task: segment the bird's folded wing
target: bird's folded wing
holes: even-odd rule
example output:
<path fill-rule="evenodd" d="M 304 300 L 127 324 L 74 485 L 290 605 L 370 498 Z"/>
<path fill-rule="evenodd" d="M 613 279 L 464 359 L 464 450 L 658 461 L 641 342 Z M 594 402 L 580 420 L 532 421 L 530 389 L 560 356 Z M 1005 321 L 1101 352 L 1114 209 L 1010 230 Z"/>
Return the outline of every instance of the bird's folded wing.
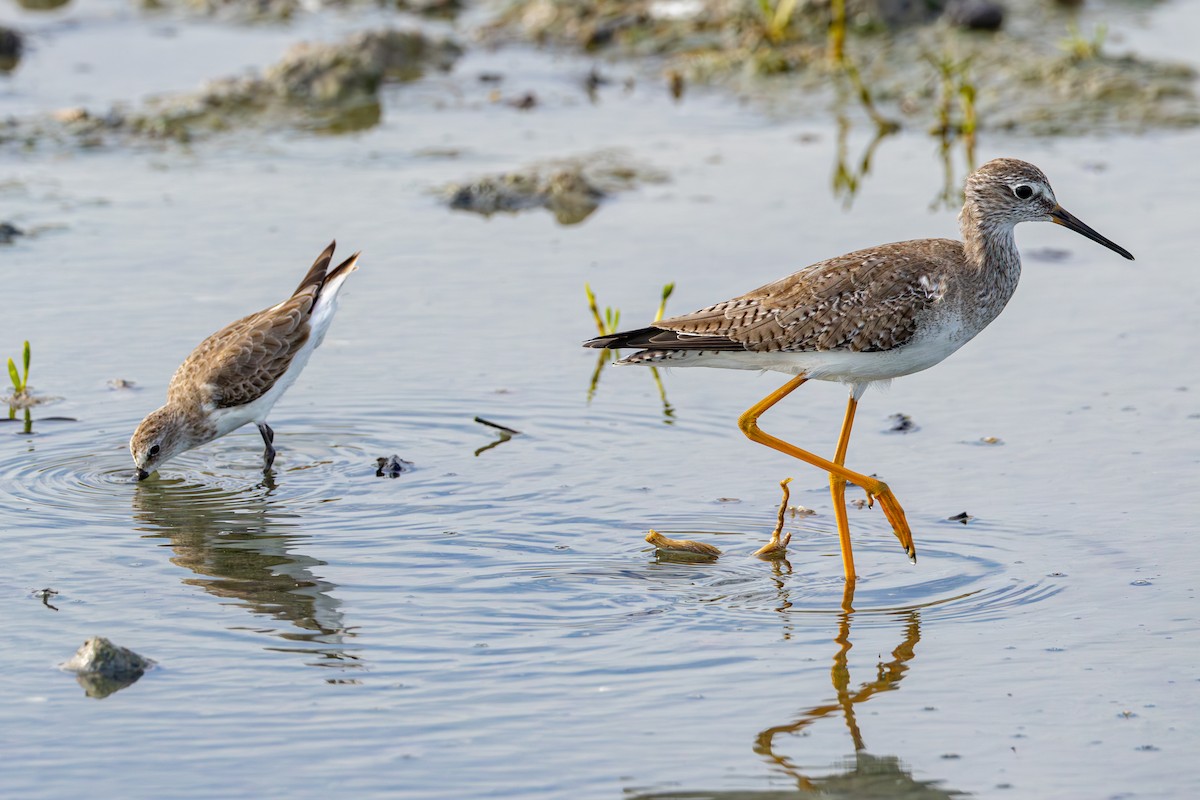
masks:
<path fill-rule="evenodd" d="M 314 299 L 307 293 L 292 297 L 278 306 L 248 316 L 231 324 L 202 342 L 178 370 L 168 390 L 169 395 L 185 390 L 186 386 L 205 386 L 210 396 L 200 399 L 221 409 L 251 403 L 270 390 L 288 368 L 296 354 L 307 341 L 310 333 L 309 319 Z M 179 379 L 185 374 L 189 376 L 186 384 Z"/>
<path fill-rule="evenodd" d="M 797 273 L 727 301 L 695 312 L 658 321 L 653 327 L 676 333 L 673 345 L 664 340 L 651 345 L 665 349 L 687 342 L 688 347 L 711 349 L 743 349 L 751 351 L 817 351 L 828 350 L 881 351 L 903 346 L 913 337 L 924 313 L 944 298 L 946 288 L 939 282 L 941 254 L 933 242 L 962 247 L 951 240 L 930 240 L 931 259 L 900 254 L 893 247 L 855 252 L 819 263 Z"/>

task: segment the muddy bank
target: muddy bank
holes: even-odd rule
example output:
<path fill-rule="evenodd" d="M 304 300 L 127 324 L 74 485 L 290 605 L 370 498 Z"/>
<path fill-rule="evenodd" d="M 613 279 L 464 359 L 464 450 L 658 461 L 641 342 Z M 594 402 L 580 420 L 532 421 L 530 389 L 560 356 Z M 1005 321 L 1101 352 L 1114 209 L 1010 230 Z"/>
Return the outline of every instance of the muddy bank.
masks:
<path fill-rule="evenodd" d="M 605 151 L 589 155 L 534 164 L 514 171 L 484 176 L 469 181 L 449 184 L 439 190 L 444 202 L 452 209 L 488 216 L 499 213 L 512 213 L 539 208 L 549 210 L 561 225 L 580 223 L 593 213 L 606 198 L 618 193 L 632 190 L 644 184 L 662 183 L 668 179 L 665 173 L 634 161 L 625 153 Z"/>
<path fill-rule="evenodd" d="M 94 147 L 130 142 L 164 140 L 182 142 L 237 128 L 300 128 L 330 133 L 358 130 L 378 124 L 382 114 L 379 93 L 384 84 L 417 80 L 428 70 L 448 70 L 463 51 L 451 40 L 430 37 L 418 31 L 389 29 L 356 33 L 333 44 L 300 43 L 289 49 L 282 59 L 259 75 L 216 79 L 197 92 L 153 98 L 140 109 L 115 108 L 98 112 L 82 108 L 64 108 L 47 117 L 7 120 L 0 124 L 0 141 L 32 147 L 50 143 Z"/>
<path fill-rule="evenodd" d="M 981 129 L 1006 129 L 1037 134 L 1076 134 L 1188 127 L 1200 124 L 1195 72 L 1188 66 L 1122 53 L 1109 36 L 1111 25 L 1078 28 L 1078 9 L 1046 0 L 1017 0 L 1003 5 L 997 31 L 980 31 L 963 3 L 892 3 L 881 0 L 850 1 L 843 26 L 831 17 L 829 2 L 801 0 L 789 14 L 786 2 L 762 4 L 730 0 L 616 1 L 517 0 L 507 5 L 485 32 L 487 39 L 531 41 L 593 52 L 656 60 L 674 91 L 682 84 L 699 82 L 729 86 L 782 114 L 827 112 L 853 114 L 863 98 L 870 98 L 871 113 L 900 126 L 921 129 L 944 127 L 942 111 L 946 97 Z M 1129 18 L 1128 8 L 1103 6 L 1104 17 Z"/>

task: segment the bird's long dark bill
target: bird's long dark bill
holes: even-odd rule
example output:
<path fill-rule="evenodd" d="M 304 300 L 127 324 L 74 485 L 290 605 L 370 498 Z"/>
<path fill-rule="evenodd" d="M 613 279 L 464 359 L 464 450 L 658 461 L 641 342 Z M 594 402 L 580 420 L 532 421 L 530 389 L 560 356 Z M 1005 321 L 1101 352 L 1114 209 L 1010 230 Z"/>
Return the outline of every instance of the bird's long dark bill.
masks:
<path fill-rule="evenodd" d="M 1056 206 L 1050 214 L 1051 221 L 1068 228 L 1108 248 L 1130 260 L 1134 260 L 1134 256 L 1130 252 L 1103 236 L 1068 212 L 1060 206 Z"/>

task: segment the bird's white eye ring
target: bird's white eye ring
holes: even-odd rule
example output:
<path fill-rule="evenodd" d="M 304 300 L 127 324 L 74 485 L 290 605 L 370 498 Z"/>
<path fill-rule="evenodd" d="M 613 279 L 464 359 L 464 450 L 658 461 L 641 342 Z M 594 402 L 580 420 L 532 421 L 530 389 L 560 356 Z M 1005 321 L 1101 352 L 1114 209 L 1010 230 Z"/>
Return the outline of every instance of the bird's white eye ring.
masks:
<path fill-rule="evenodd" d="M 1020 184 L 1013 188 L 1013 193 L 1018 199 L 1025 200 L 1030 198 L 1034 193 L 1033 188 L 1025 184 Z"/>

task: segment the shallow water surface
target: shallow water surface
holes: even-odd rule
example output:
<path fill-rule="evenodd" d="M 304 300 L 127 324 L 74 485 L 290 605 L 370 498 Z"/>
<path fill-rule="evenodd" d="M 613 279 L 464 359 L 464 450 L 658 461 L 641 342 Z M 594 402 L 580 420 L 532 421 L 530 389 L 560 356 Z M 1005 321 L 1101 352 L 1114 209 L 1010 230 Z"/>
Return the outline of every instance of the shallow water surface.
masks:
<path fill-rule="evenodd" d="M 839 143 L 827 119 L 776 121 L 719 93 L 692 91 L 677 105 L 654 80 L 625 66 L 601 65 L 617 78 L 591 103 L 580 87 L 591 61 L 514 47 L 469 53 L 452 73 L 386 91 L 384 123 L 357 136 L 236 135 L 184 148 L 12 155 L 0 186 L 5 217 L 36 233 L 0 250 L 6 288 L 0 358 L 33 342 L 32 386 L 62 400 L 33 409 L 31 434 L 18 422 L 0 424 L 0 589 L 6 602 L 0 710 L 1 793 L 7 797 L 325 797 L 331 789 L 363 797 L 773 797 L 1190 797 L 1200 790 L 1196 600 L 1200 401 L 1195 350 L 1200 273 L 1191 266 L 1200 133 L 1053 141 L 985 135 L 979 156 L 1018 155 L 1045 168 L 1066 208 L 1138 255 L 1133 264 L 1054 225 L 1021 226 L 1026 273 L 1011 306 L 984 334 L 942 365 L 863 398 L 848 464 L 889 480 L 912 522 L 920 560 L 910 566 L 877 509 L 850 508 L 860 582 L 846 598 L 825 477 L 742 438 L 736 416 L 784 380 L 751 372 L 665 371 L 662 397 L 648 370 L 604 367 L 577 343 L 595 334 L 582 291 L 585 281 L 633 327 L 652 318 L 663 283 L 678 282 L 668 310 L 699 308 L 841 251 L 909 237 L 955 235 L 955 212 L 932 203 L 945 181 L 934 142 L 915 130 L 884 140 L 852 204 L 831 190 Z M 261 440 L 252 428 L 181 456 L 153 479 L 136 485 L 125 442 L 140 418 L 161 402 L 172 371 L 196 342 L 233 318 L 279 301 L 332 237 L 342 252 L 365 251 L 326 343 L 272 415 L 279 457 L 271 480 L 260 474 Z M 539 160 L 613 149 L 669 174 L 669 181 L 612 197 L 581 225 L 563 227 L 543 211 L 485 218 L 445 209 L 436 187 Z M 56 667 L 91 635 L 103 635 L 160 663 L 133 685 L 97 700 Z M 819 451 L 832 450 L 845 398 L 841 386 L 808 384 L 763 419 L 763 427 Z M 786 518 L 794 537 L 786 563 L 753 558 L 775 523 L 780 478 L 793 476 L 791 501 L 818 513 Z M 726 554 L 707 564 L 659 557 L 641 540 L 648 528 L 718 544 Z M 240 56 L 234 43 L 281 32 L 213 25 L 196 34 L 230 42 L 228 72 L 273 58 Z M 505 92 L 535 90 L 542 104 L 529 114 L 490 100 L 478 73 L 503 72 Z M 155 41 L 143 16 L 117 19 L 133 53 Z M 0 102 L 8 114 L 61 103 L 57 89 Z M 77 91 L 108 98 L 122 75 L 98 72 Z M 376 476 L 376 458 L 397 455 L 414 466 L 396 478 Z M 72 42 L 67 28 L 42 42 L 41 59 Z M 889 434 L 892 413 L 909 413 L 919 430 Z M 145 90 L 177 89 L 195 63 Z M 505 442 L 476 415 L 521 431 Z M 868 147 L 868 131 L 850 130 L 849 153 Z"/>

